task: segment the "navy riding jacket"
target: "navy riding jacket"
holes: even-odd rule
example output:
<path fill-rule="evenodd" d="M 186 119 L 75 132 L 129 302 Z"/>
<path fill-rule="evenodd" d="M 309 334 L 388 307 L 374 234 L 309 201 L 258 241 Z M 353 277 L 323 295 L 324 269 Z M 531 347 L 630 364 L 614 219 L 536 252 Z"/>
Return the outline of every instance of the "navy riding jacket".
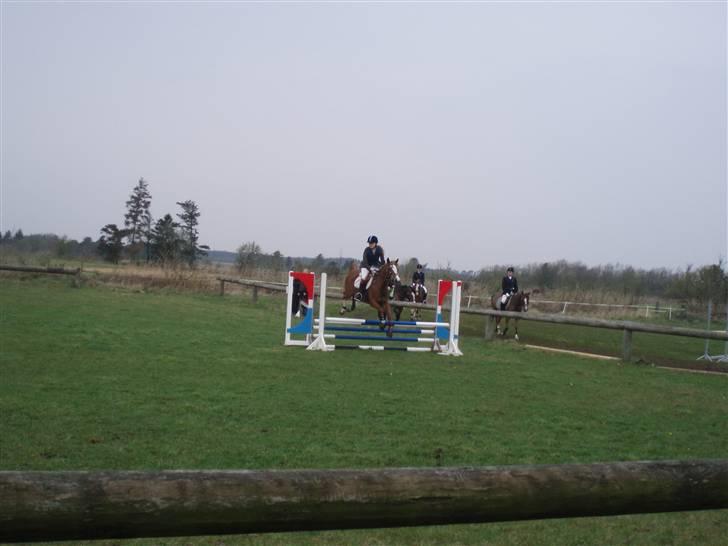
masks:
<path fill-rule="evenodd" d="M 362 262 L 361 263 L 361 267 L 380 267 L 385 264 L 384 252 L 381 246 L 377 246 L 373 249 L 368 247 L 364 250 Z"/>
<path fill-rule="evenodd" d="M 425 281 L 425 276 L 423 271 L 414 271 L 412 279 L 412 283 L 415 284 L 419 283 L 424 285 Z"/>
<path fill-rule="evenodd" d="M 516 277 L 514 276 L 510 278 L 508 276 L 504 276 L 502 282 L 502 294 L 506 294 L 518 292 L 518 285 Z"/>

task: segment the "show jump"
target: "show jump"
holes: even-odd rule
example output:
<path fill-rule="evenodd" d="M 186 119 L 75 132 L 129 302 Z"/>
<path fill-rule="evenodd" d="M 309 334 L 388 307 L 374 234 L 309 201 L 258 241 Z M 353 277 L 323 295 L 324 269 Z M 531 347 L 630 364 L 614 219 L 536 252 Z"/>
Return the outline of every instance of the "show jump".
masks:
<path fill-rule="evenodd" d="M 318 318 L 315 318 L 315 273 L 290 271 L 288 279 L 284 345 L 306 346 L 308 350 L 331 351 L 337 349 L 392 350 L 415 352 L 434 352 L 442 355 L 462 356 L 459 346 L 459 328 L 462 281 L 438 280 L 437 300 L 435 321 L 392 321 L 356 318 L 326 317 L 327 273 L 321 273 L 318 308 Z M 449 311 L 448 321 L 444 321 L 443 310 Z M 336 344 L 339 339 L 353 344 Z M 450 303 L 449 307 L 443 306 L 447 297 Z M 387 337 L 388 328 L 392 335 Z M 303 315 L 299 320 L 296 315 Z M 380 344 L 370 344 L 376 341 Z M 303 305 L 299 306 L 298 299 Z"/>

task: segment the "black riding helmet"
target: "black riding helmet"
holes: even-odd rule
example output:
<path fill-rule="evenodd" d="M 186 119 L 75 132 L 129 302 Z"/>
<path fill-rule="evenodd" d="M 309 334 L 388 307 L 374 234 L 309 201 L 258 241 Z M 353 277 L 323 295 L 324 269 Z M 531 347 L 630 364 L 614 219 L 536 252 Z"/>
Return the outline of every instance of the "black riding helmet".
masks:
<path fill-rule="evenodd" d="M 369 244 L 373 243 L 378 244 L 378 239 L 376 235 L 372 235 L 367 239 L 367 243 Z"/>
<path fill-rule="evenodd" d="M 514 272 L 514 268 L 512 267 L 508 267 L 507 270 L 507 272 Z"/>
<path fill-rule="evenodd" d="M 422 264 L 417 264 L 416 268 L 418 269 L 422 269 L 423 265 L 422 267 Z"/>

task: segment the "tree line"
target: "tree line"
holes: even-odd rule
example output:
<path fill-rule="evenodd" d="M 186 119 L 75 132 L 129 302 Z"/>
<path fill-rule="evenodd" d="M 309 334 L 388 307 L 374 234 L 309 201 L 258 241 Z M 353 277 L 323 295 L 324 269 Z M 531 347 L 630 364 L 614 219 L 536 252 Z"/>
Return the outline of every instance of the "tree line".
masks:
<path fill-rule="evenodd" d="M 102 258 L 110 262 L 117 263 L 124 256 L 133 261 L 153 262 L 165 267 L 186 264 L 192 268 L 200 257 L 207 255 L 208 245 L 199 245 L 199 232 L 197 228 L 199 223 L 200 211 L 196 203 L 190 200 L 177 202 L 182 211 L 176 214 L 178 222 L 168 213 L 154 223 L 150 209 L 152 198 L 147 181 L 140 177 L 126 204 L 126 212 L 124 216 L 124 227 L 120 228 L 115 224 L 107 224 L 101 228 L 101 237 L 98 242 L 98 251 Z"/>
<path fill-rule="evenodd" d="M 7 230 L 0 240 L 0 244 L 21 254 L 46 253 L 61 258 L 101 259 L 114 263 L 127 259 L 134 262 L 156 263 L 164 267 L 184 264 L 193 267 L 201 257 L 207 256 L 208 246 L 199 244 L 199 233 L 198 229 L 200 213 L 198 205 L 191 200 L 177 202 L 181 210 L 174 217 L 169 212 L 155 222 L 150 211 L 152 197 L 146 180 L 141 177 L 126 203 L 123 227 L 119 227 L 116 223 L 109 223 L 100 228 L 100 237 L 95 241 L 90 237 L 85 237 L 81 242 L 52 234 L 34 234 L 26 236 L 20 228 L 13 234 Z"/>
<path fill-rule="evenodd" d="M 728 291 L 728 278 L 725 265 L 720 259 L 719 263 L 697 267 L 689 266 L 683 270 L 674 271 L 665 268 L 639 269 L 634 267 L 609 264 L 589 267 L 581 263 L 562 261 L 525 265 L 516 268 L 516 275 L 520 286 L 547 290 L 551 289 L 585 291 L 601 290 L 636 298 L 647 296 L 652 297 L 661 297 L 680 300 L 706 302 L 711 299 L 714 303 L 727 303 Z M 473 282 L 484 285 L 499 287 L 506 268 L 505 266 L 495 266 L 476 272 L 470 272 L 469 276 Z"/>
<path fill-rule="evenodd" d="M 181 209 L 176 215 L 178 222 L 168 213 L 154 223 L 150 210 L 152 196 L 147 182 L 142 177 L 135 187 L 126 203 L 126 212 L 124 216 L 124 228 L 119 228 L 116 224 L 110 223 L 101 228 L 101 236 L 98 242 L 98 250 L 101 258 L 117 264 L 124 255 L 133 261 L 154 262 L 164 267 L 185 264 L 191 267 L 202 257 L 207 254 L 208 246 L 199 244 L 198 219 L 201 214 L 196 203 L 191 200 L 177 202 Z"/>
<path fill-rule="evenodd" d="M 198 226 L 200 211 L 195 202 L 190 200 L 177 202 L 181 209 L 174 217 L 168 213 L 155 222 L 150 212 L 151 198 L 148 183 L 142 178 L 133 189 L 126 205 L 123 227 L 111 223 L 101 227 L 101 236 L 95 241 L 88 237 L 78 241 L 51 234 L 25 235 L 20 228 L 14 234 L 7 230 L 0 239 L 0 246 L 22 254 L 45 253 L 61 258 L 102 259 L 116 263 L 123 259 L 167 266 L 184 264 L 192 267 L 207 254 L 208 246 L 199 244 Z M 652 297 L 701 302 L 711 300 L 716 304 L 728 303 L 728 278 L 724 262 L 679 270 L 662 268 L 644 269 L 612 264 L 589 267 L 583 264 L 562 260 L 553 262 L 522 265 L 515 269 L 521 287 L 548 290 L 594 291 L 600 290 L 633 298 Z M 320 253 L 313 258 L 284 256 L 278 249 L 268 254 L 253 240 L 240 245 L 231 260 L 240 274 L 250 275 L 261 269 L 276 272 L 307 269 L 319 273 L 324 272 L 334 277 L 345 275 L 352 263 L 352 258 L 326 258 Z M 483 287 L 489 291 L 498 291 L 506 266 L 496 265 L 476 271 L 459 271 L 449 268 L 425 269 L 429 284 L 438 278 L 455 278 L 464 280 L 469 285 Z M 411 258 L 400 262 L 400 277 L 406 282 L 414 271 L 419 260 Z M 228 256 L 233 253 L 216 252 Z"/>

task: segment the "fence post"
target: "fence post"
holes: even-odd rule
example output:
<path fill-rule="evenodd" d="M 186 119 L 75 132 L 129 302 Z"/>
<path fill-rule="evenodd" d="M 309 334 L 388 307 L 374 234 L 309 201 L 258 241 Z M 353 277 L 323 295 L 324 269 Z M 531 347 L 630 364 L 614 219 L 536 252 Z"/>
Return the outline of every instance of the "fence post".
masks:
<path fill-rule="evenodd" d="M 710 341 L 707 337 L 704 342 L 704 354 L 696 360 L 702 360 L 713 361 L 709 353 L 710 347 Z M 708 302 L 707 317 L 707 321 L 706 330 L 711 330 L 712 312 L 712 298 Z"/>
<path fill-rule="evenodd" d="M 485 322 L 485 334 L 484 336 L 486 341 L 492 341 L 495 336 L 495 319 L 492 315 L 487 315 Z"/>
<path fill-rule="evenodd" d="M 224 280 L 220 279 L 220 296 L 224 296 L 225 290 L 224 284 L 225 282 Z"/>
<path fill-rule="evenodd" d="M 624 329 L 623 338 L 623 360 L 626 362 L 630 362 L 632 357 L 632 331 L 628 329 Z"/>
<path fill-rule="evenodd" d="M 253 303 L 257 303 L 258 299 L 258 286 L 253 286 L 252 299 Z"/>
<path fill-rule="evenodd" d="M 562 314 L 565 314 L 566 312 L 567 307 L 568 303 L 569 302 L 564 302 L 564 305 L 562 310 Z"/>

